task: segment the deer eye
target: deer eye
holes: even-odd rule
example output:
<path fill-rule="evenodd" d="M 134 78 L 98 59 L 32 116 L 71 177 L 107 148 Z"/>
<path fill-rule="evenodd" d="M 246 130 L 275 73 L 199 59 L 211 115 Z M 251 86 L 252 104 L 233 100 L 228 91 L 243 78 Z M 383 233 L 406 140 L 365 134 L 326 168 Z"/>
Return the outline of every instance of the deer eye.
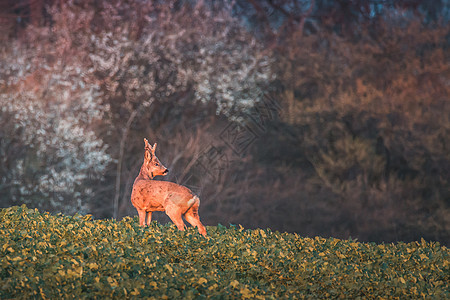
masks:
<path fill-rule="evenodd" d="M 155 163 L 155 166 L 159 166 L 159 164 L 157 163 Z"/>

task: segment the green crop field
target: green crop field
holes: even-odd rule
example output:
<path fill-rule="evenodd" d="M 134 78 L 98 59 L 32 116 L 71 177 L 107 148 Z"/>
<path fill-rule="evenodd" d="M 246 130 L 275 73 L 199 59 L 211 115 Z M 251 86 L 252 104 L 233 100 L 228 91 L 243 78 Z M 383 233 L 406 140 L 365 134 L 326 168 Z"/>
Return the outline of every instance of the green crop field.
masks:
<path fill-rule="evenodd" d="M 121 221 L 109 220 L 94 220 L 89 216 L 77 215 L 73 216 L 53 215 L 22 206 L 0 209 L 0 299 L 8 299 L 117 298 L 195 299 L 202 298 L 232 299 L 237 298 L 277 299 L 282 298 L 377 298 L 450 299 L 449 249 L 437 243 L 424 241 L 408 243 L 385 244 L 363 243 L 352 240 L 342 240 L 331 238 L 305 238 L 294 234 L 273 232 L 269 229 L 246 230 L 239 226 L 207 226 L 208 237 L 204 238 L 192 227 L 185 232 L 178 231 L 173 224 L 161 225 L 155 222 L 145 229 L 139 227 L 137 218 L 126 218 Z"/>

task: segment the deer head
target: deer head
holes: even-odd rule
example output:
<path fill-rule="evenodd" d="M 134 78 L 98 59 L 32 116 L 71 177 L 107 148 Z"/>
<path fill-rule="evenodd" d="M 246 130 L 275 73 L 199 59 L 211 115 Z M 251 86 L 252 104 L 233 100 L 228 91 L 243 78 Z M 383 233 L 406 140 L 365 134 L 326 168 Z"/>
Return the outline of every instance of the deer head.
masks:
<path fill-rule="evenodd" d="M 153 177 L 159 175 L 163 175 L 163 176 L 167 174 L 169 170 L 163 165 L 162 164 L 156 156 L 155 153 L 157 143 L 155 143 L 152 147 L 148 142 L 148 140 L 144 138 L 145 145 L 145 149 L 144 162 L 141 168 L 141 175 L 148 179 L 153 179 Z"/>

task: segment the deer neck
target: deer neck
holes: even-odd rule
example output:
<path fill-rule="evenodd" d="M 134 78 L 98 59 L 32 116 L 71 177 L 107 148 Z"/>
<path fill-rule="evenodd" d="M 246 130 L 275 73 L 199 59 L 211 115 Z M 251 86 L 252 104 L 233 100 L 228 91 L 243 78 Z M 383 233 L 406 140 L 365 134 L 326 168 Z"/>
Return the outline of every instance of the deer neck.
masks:
<path fill-rule="evenodd" d="M 141 167 L 138 177 L 135 179 L 145 179 L 149 180 L 148 179 L 152 180 L 154 177 L 152 172 L 147 172 L 149 171 L 145 170 L 144 165 L 144 163 Z"/>

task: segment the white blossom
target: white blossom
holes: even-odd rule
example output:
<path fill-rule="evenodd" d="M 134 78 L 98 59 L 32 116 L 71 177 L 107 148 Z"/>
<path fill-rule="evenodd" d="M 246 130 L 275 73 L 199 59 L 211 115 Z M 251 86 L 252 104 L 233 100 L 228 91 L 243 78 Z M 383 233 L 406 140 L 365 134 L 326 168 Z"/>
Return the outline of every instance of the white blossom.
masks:
<path fill-rule="evenodd" d="M 52 208 L 67 213 L 86 212 L 87 206 L 86 200 L 93 191 L 85 186 L 85 180 L 100 179 L 111 160 L 103 143 L 90 128 L 92 123 L 101 119 L 108 110 L 108 106 L 102 105 L 98 86 L 85 81 L 86 71 L 78 66 L 70 65 L 63 68 L 58 65 L 38 69 L 29 62 L 31 52 L 17 51 L 15 56 L 10 53 L 8 61 L 3 61 L 0 71 L 8 80 L 6 87 L 9 92 L 0 92 L 0 100 L 1 114 L 13 116 L 15 139 L 19 140 L 24 151 L 16 157 L 8 157 L 16 162 L 6 176 L 9 184 L 18 185 L 18 193 L 13 196 L 19 201 L 38 208 L 45 199 L 50 199 Z M 27 169 L 24 169 L 24 160 L 27 160 Z M 67 201 L 75 205 L 67 205 Z"/>

